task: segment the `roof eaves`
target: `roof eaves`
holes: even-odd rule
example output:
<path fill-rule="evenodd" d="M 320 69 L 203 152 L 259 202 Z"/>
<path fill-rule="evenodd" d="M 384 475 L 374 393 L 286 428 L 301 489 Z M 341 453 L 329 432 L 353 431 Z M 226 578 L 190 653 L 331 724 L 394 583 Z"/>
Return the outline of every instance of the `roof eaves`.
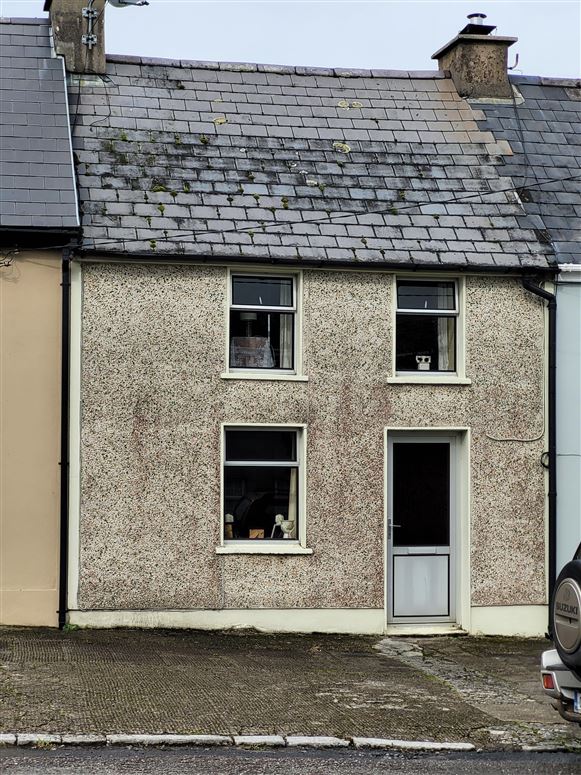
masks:
<path fill-rule="evenodd" d="M 61 250 L 66 247 L 77 248 L 81 238 L 81 227 L 38 227 L 10 225 L 0 227 L 0 237 L 3 245 L 13 247 L 17 249 Z"/>
<path fill-rule="evenodd" d="M 291 267 L 303 267 L 327 269 L 359 269 L 375 271 L 382 270 L 392 270 L 426 272 L 433 271 L 446 271 L 475 273 L 524 275 L 541 274 L 555 274 L 560 271 L 557 264 L 504 265 L 500 264 L 490 265 L 467 263 L 416 263 L 398 260 L 388 261 L 344 261 L 328 259 L 299 259 L 270 257 L 266 258 L 235 256 L 206 255 L 182 253 L 178 255 L 153 252 L 143 252 L 129 253 L 125 251 L 105 250 L 84 245 L 77 248 L 74 252 L 80 257 L 89 257 L 93 260 L 119 260 L 123 262 L 152 262 L 156 263 L 191 262 L 214 264 L 235 264 L 277 265 Z"/>

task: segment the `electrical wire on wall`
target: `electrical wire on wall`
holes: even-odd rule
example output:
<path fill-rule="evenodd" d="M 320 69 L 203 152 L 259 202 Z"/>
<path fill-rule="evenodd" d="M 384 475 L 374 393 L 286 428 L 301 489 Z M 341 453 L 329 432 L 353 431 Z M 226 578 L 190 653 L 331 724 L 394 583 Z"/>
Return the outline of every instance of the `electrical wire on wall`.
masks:
<path fill-rule="evenodd" d="M 516 99 L 516 87 L 511 83 L 511 101 L 524 161 L 524 172 L 520 188 L 521 192 L 524 192 L 529 176 L 531 172 L 535 182 L 528 188 L 542 189 L 543 184 L 555 181 L 549 179 L 540 180 L 528 154 L 524 130 Z M 544 438 L 546 431 L 546 388 L 543 380 L 542 387 L 542 409 L 543 423 L 541 432 L 536 436 L 527 439 L 515 437 L 498 438 L 486 432 L 485 437 L 498 442 L 513 442 L 530 443 L 539 441 Z M 543 230 L 551 247 L 555 249 L 553 241 L 548 237 L 549 233 L 546 226 L 539 202 L 539 216 L 543 225 Z M 548 462 L 549 452 L 543 452 L 541 459 L 541 464 L 545 468 L 549 468 Z M 547 356 L 546 341 L 543 341 L 543 357 L 546 362 Z M 515 66 L 518 62 L 518 54 Z M 526 212 L 523 206 L 523 211 Z"/>
<path fill-rule="evenodd" d="M 15 258 L 19 253 L 18 247 L 13 249 L 0 251 L 0 267 L 5 268 L 12 267 Z"/>
<path fill-rule="evenodd" d="M 83 73 L 78 75 L 75 108 L 71 123 L 71 136 L 73 136 L 78 121 L 79 111 L 81 103 L 81 94 L 83 83 L 83 74 L 96 76 L 100 78 L 102 82 L 115 85 L 111 78 L 105 74 L 100 74 L 87 71 L 89 52 L 89 47 L 88 42 L 84 42 L 85 47 L 83 67 Z M 103 15 L 107 4 L 107 0 L 105 0 L 103 7 L 94 18 L 87 18 L 87 32 L 86 39 L 90 34 L 90 29 L 96 25 Z M 104 117 L 93 122 L 88 126 L 92 126 L 111 117 L 111 108 L 109 98 L 108 91 L 104 90 L 105 99 L 107 104 L 108 112 Z M 92 11 L 92 5 L 96 0 L 88 0 L 89 4 L 88 8 Z"/>
<path fill-rule="evenodd" d="M 506 442 L 531 443 L 539 441 L 544 438 L 546 430 L 546 391 L 544 381 L 541 374 L 541 386 L 542 404 L 541 408 L 543 421 L 542 422 L 542 428 L 538 435 L 530 438 L 510 437 L 497 437 L 486 432 L 484 434 L 487 439 L 497 442 Z M 543 337 L 543 362 L 546 362 L 547 353 L 547 349 L 545 337 Z M 543 455 L 549 454 L 544 451 Z"/>

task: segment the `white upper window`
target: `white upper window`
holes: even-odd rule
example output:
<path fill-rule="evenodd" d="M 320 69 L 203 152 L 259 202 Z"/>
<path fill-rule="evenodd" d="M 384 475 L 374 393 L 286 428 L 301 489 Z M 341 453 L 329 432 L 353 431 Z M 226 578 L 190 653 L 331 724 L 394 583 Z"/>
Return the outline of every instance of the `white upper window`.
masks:
<path fill-rule="evenodd" d="M 439 281 L 397 279 L 396 337 L 395 362 L 396 374 L 428 374 L 432 372 L 454 375 L 458 372 L 459 307 L 458 286 L 455 280 Z"/>
<path fill-rule="evenodd" d="M 231 279 L 229 334 L 229 370 L 275 371 L 292 374 L 296 372 L 297 306 L 296 276 L 237 274 L 232 272 Z"/>

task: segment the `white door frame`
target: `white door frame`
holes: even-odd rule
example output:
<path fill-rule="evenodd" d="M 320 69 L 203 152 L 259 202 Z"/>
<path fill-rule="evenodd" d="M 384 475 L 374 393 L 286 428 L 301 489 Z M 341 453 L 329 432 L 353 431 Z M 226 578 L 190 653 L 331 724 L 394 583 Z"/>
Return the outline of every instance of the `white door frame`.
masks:
<path fill-rule="evenodd" d="M 431 627 L 453 629 L 459 626 L 466 630 L 470 628 L 470 439 L 470 427 L 403 427 L 389 426 L 384 428 L 384 610 L 386 631 L 408 630 L 415 627 L 422 632 Z M 428 622 L 417 619 L 395 624 L 389 620 L 391 585 L 391 572 L 388 548 L 388 526 L 390 499 L 389 483 L 390 477 L 389 441 L 394 438 L 407 437 L 409 441 L 415 437 L 419 440 L 446 436 L 455 438 L 455 458 L 452 462 L 455 469 L 454 497 L 456 517 L 455 525 L 451 525 L 451 546 L 452 544 L 452 530 L 454 530 L 455 561 L 454 578 L 450 586 L 455 588 L 455 621 Z"/>

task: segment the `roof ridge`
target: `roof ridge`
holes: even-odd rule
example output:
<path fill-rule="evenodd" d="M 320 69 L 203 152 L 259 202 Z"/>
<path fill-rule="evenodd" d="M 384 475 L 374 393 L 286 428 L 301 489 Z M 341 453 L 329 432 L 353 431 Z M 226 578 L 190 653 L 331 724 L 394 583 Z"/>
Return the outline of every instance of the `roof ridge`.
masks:
<path fill-rule="evenodd" d="M 354 78 L 367 77 L 383 77 L 407 79 L 439 79 L 449 77 L 448 71 L 432 70 L 411 70 L 367 69 L 343 67 L 331 68 L 312 66 L 296 66 L 254 63 L 172 59 L 126 55 L 107 54 L 107 61 L 114 63 L 150 66 L 161 66 L 188 69 L 196 69 L 215 70 L 235 72 L 260 72 L 272 74 L 325 76 Z"/>
<path fill-rule="evenodd" d="M 552 86 L 575 87 L 581 87 L 581 78 L 571 78 L 549 77 L 545 77 L 541 76 L 540 83 L 545 86 Z"/>
<path fill-rule="evenodd" d="M 581 87 L 581 78 L 556 77 L 533 75 L 522 75 L 510 74 L 509 77 L 510 81 L 516 84 L 525 84 L 560 87 Z"/>
<path fill-rule="evenodd" d="M 38 17 L 40 18 L 32 17 L 0 17 L 0 24 L 7 24 L 30 25 L 49 25 L 50 21 L 48 17 Z"/>

